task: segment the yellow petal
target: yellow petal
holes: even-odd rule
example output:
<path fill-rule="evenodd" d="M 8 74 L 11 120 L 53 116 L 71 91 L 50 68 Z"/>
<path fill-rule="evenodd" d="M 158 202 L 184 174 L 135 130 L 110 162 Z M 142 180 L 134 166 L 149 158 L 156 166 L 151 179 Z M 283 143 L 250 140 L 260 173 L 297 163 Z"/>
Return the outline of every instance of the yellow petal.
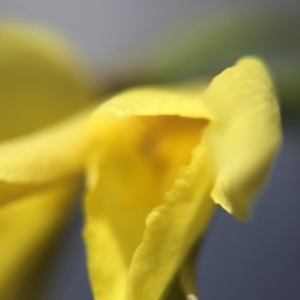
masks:
<path fill-rule="evenodd" d="M 196 238 L 204 232 L 213 212 L 214 204 L 210 197 L 211 191 L 216 202 L 216 192 L 224 165 L 230 168 L 237 158 L 240 165 L 232 178 L 237 191 L 245 192 L 243 201 L 247 203 L 249 195 L 258 187 L 249 185 L 260 170 L 266 171 L 265 165 L 270 162 L 279 140 L 278 136 L 266 148 L 270 150 L 259 149 L 256 136 L 279 134 L 278 108 L 276 104 L 268 75 L 261 63 L 254 59 L 246 59 L 233 68 L 226 71 L 214 80 L 205 92 L 201 93 L 196 89 L 142 88 L 122 93 L 101 106 L 92 117 L 89 127 L 94 143 L 87 163 L 88 187 L 88 194 L 85 200 L 85 212 L 86 216 L 85 239 L 87 247 L 89 270 L 93 289 L 96 299 L 129 300 L 152 300 L 163 299 L 165 290 L 179 270 Z M 251 165 L 252 158 L 256 174 L 252 173 L 252 168 L 243 168 Z M 238 147 L 240 139 L 248 148 Z M 258 114 L 257 126 L 252 118 Z M 228 202 L 235 203 L 236 198 L 228 198 Z M 188 289 L 194 289 L 188 282 Z M 240 183 L 246 182 L 247 186 Z"/>
<path fill-rule="evenodd" d="M 32 299 L 32 293 L 36 292 L 38 288 L 37 274 L 40 265 L 47 256 L 48 251 L 51 250 L 51 244 L 55 241 L 55 237 L 61 227 L 68 219 L 68 215 L 72 201 L 78 188 L 78 180 L 71 178 L 62 181 L 58 183 L 53 183 L 36 190 L 33 192 L 18 198 L 18 200 L 4 206 L 0 208 L 0 243 L 1 247 L 0 264 L 0 298 L 8 300 L 27 299 Z"/>
<path fill-rule="evenodd" d="M 98 111 L 95 112 L 91 131 L 95 131 L 102 126 L 105 126 L 105 122 L 100 119 L 104 117 L 103 116 L 112 114 L 117 117 L 142 116 L 176 116 L 190 118 L 212 119 L 212 115 L 207 108 L 201 101 L 200 95 L 206 85 L 202 81 L 198 81 L 199 89 L 194 86 L 188 88 L 185 84 L 179 88 L 163 88 L 145 87 L 132 89 L 119 94 L 114 97 L 99 107 Z"/>
<path fill-rule="evenodd" d="M 79 63 L 79 59 L 71 47 L 61 37 L 57 37 L 54 33 L 47 29 L 41 29 L 31 24 L 23 22 L 1 22 L 0 27 L 0 96 L 0 141 L 28 133 L 36 129 L 53 123 L 84 107 L 91 97 L 91 89 L 86 82 L 86 75 Z"/>
<path fill-rule="evenodd" d="M 10 193 L 16 193 L 24 188 L 26 189 L 25 185 L 32 184 L 43 184 L 70 176 L 81 171 L 89 143 L 89 139 L 86 133 L 86 121 L 92 111 L 88 108 L 87 110 L 61 123 L 30 135 L 0 144 L 0 202 L 9 198 Z M 12 184 L 11 188 L 6 184 Z"/>
<path fill-rule="evenodd" d="M 90 129 L 95 138 L 94 150 L 90 156 L 87 169 L 88 175 L 88 194 L 86 198 L 86 219 L 85 238 L 89 260 L 89 268 L 95 299 L 123 299 L 126 292 L 126 299 L 157 299 L 163 294 L 166 287 L 172 279 L 186 253 L 196 238 L 205 229 L 213 209 L 213 201 L 202 201 L 208 197 L 208 185 L 210 178 L 207 174 L 207 167 L 202 148 L 195 149 L 192 157 L 192 149 L 199 145 L 202 133 L 207 123 L 200 117 L 210 115 L 196 98 L 178 91 L 144 88 L 123 93 L 100 107 L 91 120 Z"/>
<path fill-rule="evenodd" d="M 208 148 L 210 160 L 216 180 L 212 193 L 212 198 L 230 213 L 234 213 L 239 218 L 245 218 L 249 209 L 249 202 L 254 193 L 262 184 L 270 167 L 272 160 L 281 140 L 281 131 L 279 110 L 270 76 L 263 63 L 258 59 L 250 57 L 240 60 L 237 65 L 226 70 L 213 80 L 204 97 L 204 102 L 216 116 L 216 120 L 208 126 L 202 143 Z"/>
<path fill-rule="evenodd" d="M 189 250 L 197 237 L 203 234 L 207 226 L 212 215 L 214 206 L 209 199 L 208 190 L 210 186 L 210 180 L 208 167 L 206 161 L 206 154 L 201 146 L 194 150 L 193 157 L 190 165 L 184 168 L 171 189 L 166 195 L 164 205 L 158 207 L 148 216 L 145 230 L 142 242 L 136 251 L 132 261 L 128 281 L 128 285 L 125 299 L 131 300 L 136 299 L 150 300 L 158 299 L 170 281 L 178 270 Z"/>

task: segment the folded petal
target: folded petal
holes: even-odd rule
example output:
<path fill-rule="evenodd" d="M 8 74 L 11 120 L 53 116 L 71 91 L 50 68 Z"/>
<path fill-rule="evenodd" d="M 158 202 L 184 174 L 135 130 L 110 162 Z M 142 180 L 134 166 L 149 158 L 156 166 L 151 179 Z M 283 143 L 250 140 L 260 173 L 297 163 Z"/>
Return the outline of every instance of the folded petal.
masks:
<path fill-rule="evenodd" d="M 42 29 L 27 22 L 1 22 L 0 27 L 0 136 L 0 141 L 25 134 L 44 126 L 54 123 L 84 107 L 91 100 L 91 86 L 89 86 L 84 69 L 80 64 L 79 56 L 75 54 L 72 48 L 64 39 L 47 29 Z"/>
<path fill-rule="evenodd" d="M 63 178 L 69 177 L 81 171 L 85 157 L 87 148 L 89 147 L 89 138 L 86 132 L 86 123 L 92 109 L 91 108 L 58 124 L 24 137 L 7 141 L 0 144 L 0 202 L 4 199 L 9 197 L 10 192 L 17 193 L 18 189 L 26 188 L 25 185 L 31 185 L 44 184 L 51 181 L 56 181 Z"/>
<path fill-rule="evenodd" d="M 0 265 L 0 298 L 8 300 L 27 299 L 32 299 L 33 293 L 37 292 L 39 285 L 37 276 L 40 269 L 40 265 L 47 256 L 57 235 L 58 231 L 61 227 L 67 221 L 71 206 L 78 190 L 78 180 L 74 178 L 70 178 L 60 182 L 43 186 L 33 192 L 27 194 L 20 197 L 15 201 L 0 208 L 0 242 L 1 246 Z"/>
<path fill-rule="evenodd" d="M 206 129 L 203 139 L 203 145 L 208 149 L 213 175 L 216 179 L 211 195 L 215 202 L 221 205 L 224 209 L 242 219 L 246 217 L 249 210 L 249 202 L 254 193 L 262 185 L 281 140 L 281 132 L 280 115 L 278 105 L 271 80 L 267 70 L 263 63 L 259 59 L 250 57 L 241 60 L 233 67 L 226 70 L 214 79 L 205 93 L 203 103 L 208 106 L 216 118 Z"/>
<path fill-rule="evenodd" d="M 146 226 L 142 242 L 137 249 L 133 258 L 128 279 L 128 284 L 125 299 L 136 299 L 151 300 L 158 299 L 161 295 L 182 264 L 189 250 L 197 238 L 203 234 L 211 218 L 213 212 L 214 206 L 210 200 L 208 192 L 211 183 L 210 179 L 205 150 L 200 145 L 194 151 L 191 163 L 181 171 L 172 188 L 166 195 L 164 205 L 158 207 L 150 213 L 147 219 Z"/>
<path fill-rule="evenodd" d="M 87 168 L 88 180 L 88 194 L 86 198 L 86 217 L 85 238 L 89 260 L 89 268 L 95 299 L 157 299 L 162 295 L 198 234 L 202 232 L 206 226 L 213 210 L 213 201 L 207 201 L 210 178 L 207 173 L 208 167 L 204 158 L 203 148 L 199 147 L 202 133 L 208 122 L 203 119 L 209 115 L 197 98 L 184 91 L 165 89 L 153 89 L 144 88 L 123 93 L 103 105 L 95 112 L 90 123 L 90 130 L 95 139 L 94 149 L 90 154 Z"/>
<path fill-rule="evenodd" d="M 94 142 L 88 157 L 87 168 L 87 184 L 88 192 L 85 203 L 86 224 L 84 234 L 87 247 L 89 270 L 93 289 L 96 299 L 129 300 L 141 299 L 146 300 L 169 299 L 166 290 L 184 263 L 189 251 L 197 238 L 205 231 L 214 210 L 214 204 L 211 198 L 239 217 L 244 213 L 250 197 L 257 188 L 262 180 L 280 140 L 280 131 L 278 109 L 268 74 L 262 64 L 256 59 L 250 58 L 244 60 L 235 67 L 224 72 L 211 83 L 207 90 L 201 92 L 196 88 L 142 88 L 125 92 L 108 101 L 95 112 L 89 124 L 89 129 Z M 225 179 L 230 179 L 234 193 L 220 199 L 220 194 L 227 192 L 224 188 L 223 175 Z M 182 278 L 187 293 L 195 293 L 194 288 L 186 273 Z M 262 138 L 271 135 L 269 146 L 261 145 Z"/>

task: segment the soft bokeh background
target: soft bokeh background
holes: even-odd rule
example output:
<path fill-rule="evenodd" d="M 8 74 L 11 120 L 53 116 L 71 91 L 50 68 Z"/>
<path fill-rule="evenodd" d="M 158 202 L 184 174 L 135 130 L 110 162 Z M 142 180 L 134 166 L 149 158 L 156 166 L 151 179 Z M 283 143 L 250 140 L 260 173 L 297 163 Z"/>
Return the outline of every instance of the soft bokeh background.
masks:
<path fill-rule="evenodd" d="M 213 74 L 232 64 L 240 55 L 253 53 L 261 55 L 270 63 L 283 105 L 283 115 L 285 139 L 267 187 L 259 197 L 252 220 L 246 224 L 239 223 L 220 209 L 217 214 L 200 252 L 197 270 L 200 297 L 204 300 L 300 299 L 300 231 L 300 159 L 299 84 L 297 75 L 300 71 L 300 36 L 299 32 L 300 4 L 295 0 L 284 1 L 258 0 L 251 1 L 207 0 L 122 0 L 117 1 L 109 0 L 54 0 L 50 1 L 28 0 L 0 0 L 0 16 L 27 19 L 55 28 L 69 36 L 86 54 L 87 60 L 94 72 L 110 80 L 134 81 L 140 75 L 143 81 L 150 81 L 181 78 L 209 72 Z M 41 300 L 87 300 L 92 299 L 87 278 L 84 251 L 80 235 L 82 218 L 78 204 L 72 219 L 52 257 Z"/>

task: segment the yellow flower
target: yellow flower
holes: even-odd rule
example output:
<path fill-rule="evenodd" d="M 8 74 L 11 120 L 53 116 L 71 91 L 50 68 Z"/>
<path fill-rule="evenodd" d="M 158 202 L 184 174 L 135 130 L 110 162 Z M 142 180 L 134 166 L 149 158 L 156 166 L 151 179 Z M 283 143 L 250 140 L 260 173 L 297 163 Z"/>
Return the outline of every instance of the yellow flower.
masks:
<path fill-rule="evenodd" d="M 86 226 L 84 232 L 88 256 L 88 265 L 95 299 L 157 300 L 161 298 L 175 274 L 179 272 L 186 294 L 195 292 L 185 273 L 181 271 L 184 260 L 195 241 L 204 233 L 214 210 L 214 202 L 219 204 L 225 209 L 243 220 L 247 215 L 251 196 L 261 186 L 281 138 L 279 112 L 270 78 L 262 62 L 255 58 L 248 57 L 241 60 L 233 67 L 226 70 L 214 79 L 207 88 L 188 87 L 162 88 L 140 88 L 121 93 L 99 107 L 90 120 L 89 127 L 94 143 L 87 165 L 87 195 L 85 201 Z"/>
<path fill-rule="evenodd" d="M 226 70 L 214 79 L 209 85 L 198 83 L 164 87 L 148 87 L 132 89 L 116 95 L 99 107 L 87 121 L 88 111 L 64 123 L 20 138 L 2 142 L 0 146 L 0 201 L 5 204 L 0 209 L 0 235 L 1 245 L 5 245 L 0 260 L 0 297 L 13 300 L 19 296 L 13 295 L 16 286 L 29 285 L 27 268 L 35 269 L 51 242 L 54 234 L 66 216 L 70 202 L 78 184 L 78 175 L 83 168 L 86 176 L 85 221 L 84 237 L 88 256 L 88 266 L 93 293 L 96 300 L 146 300 L 173 299 L 171 282 L 177 275 L 185 295 L 196 293 L 187 258 L 195 242 L 205 231 L 217 203 L 240 219 L 244 219 L 247 215 L 251 198 L 264 180 L 281 139 L 279 112 L 271 81 L 264 65 L 258 58 L 249 57 L 241 60 L 233 67 Z M 15 98 L 14 90 L 18 90 L 20 95 L 13 110 L 18 110 L 18 102 L 30 103 L 37 100 L 35 80 L 42 82 L 39 92 L 55 104 L 58 98 L 60 103 L 81 95 L 80 99 L 86 103 L 92 96 L 73 73 L 66 51 L 56 48 L 47 53 L 49 46 L 41 48 L 36 35 L 30 31 L 20 34 L 26 37 L 26 47 L 19 43 L 21 37 L 19 33 L 4 26 L 0 34 L 0 38 L 17 40 L 13 47 L 20 59 L 8 66 L 8 71 L 13 67 L 12 76 L 19 74 L 19 70 L 29 71 L 29 86 L 24 77 L 4 80 L 7 91 L 5 103 Z M 23 67 L 23 58 L 32 57 L 31 64 L 39 70 L 34 74 L 34 68 Z M 6 129 L 0 128 L 5 139 L 25 133 L 17 131 L 11 135 L 5 135 Z M 38 121 L 29 131 L 37 128 Z M 34 60 L 42 53 L 46 55 Z M 18 118 L 16 124 L 23 124 Z M 35 110 L 30 116 L 36 116 Z"/>
<path fill-rule="evenodd" d="M 41 264 L 48 254 L 60 228 L 67 220 L 71 205 L 71 201 L 78 189 L 79 174 L 83 168 L 84 155 L 87 144 L 87 140 L 84 128 L 87 113 L 83 112 L 79 115 L 63 121 L 66 117 L 86 107 L 92 97 L 89 84 L 85 83 L 86 76 L 78 63 L 78 59 L 69 46 L 50 32 L 25 24 L 0 23 L 0 193 L 0 299 L 33 299 L 31 291 L 38 289 L 36 278 Z"/>

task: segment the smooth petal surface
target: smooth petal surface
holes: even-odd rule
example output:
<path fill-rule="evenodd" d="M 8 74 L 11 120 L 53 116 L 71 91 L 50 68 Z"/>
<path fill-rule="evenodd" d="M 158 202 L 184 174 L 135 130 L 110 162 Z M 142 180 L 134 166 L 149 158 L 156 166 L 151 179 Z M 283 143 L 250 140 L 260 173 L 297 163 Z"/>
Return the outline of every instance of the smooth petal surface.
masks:
<path fill-rule="evenodd" d="M 85 70 L 80 65 L 78 56 L 74 52 L 71 46 L 66 43 L 63 39 L 47 29 L 42 29 L 25 22 L 0 22 L 0 29 L 0 107 L 0 141 L 25 134 L 42 127 L 54 123 L 84 107 L 91 99 L 92 88 L 88 85 Z"/>
<path fill-rule="evenodd" d="M 1 247 L 0 264 L 0 298 L 8 300 L 26 299 L 31 300 L 34 292 L 38 291 L 39 284 L 36 277 L 40 265 L 47 256 L 48 251 L 51 250 L 51 245 L 55 240 L 55 238 L 62 225 L 66 222 L 75 194 L 78 190 L 78 179 L 71 178 L 57 183 L 53 183 L 39 188 L 32 192 L 22 196 L 15 201 L 0 208 L 0 243 Z"/>
<path fill-rule="evenodd" d="M 82 169 L 84 159 L 89 143 L 89 138 L 86 131 L 86 124 L 87 120 L 91 114 L 92 108 L 87 110 L 60 123 L 24 137 L 7 141 L 0 144 L 0 192 L 1 190 L 1 185 L 8 183 L 17 184 L 41 184 L 71 176 Z"/>
<path fill-rule="evenodd" d="M 0 298 L 8 300 L 13 299 L 33 299 L 31 292 L 38 290 L 38 280 L 35 276 L 40 264 L 51 246 L 53 239 L 65 221 L 70 210 L 70 204 L 78 185 L 78 175 L 82 170 L 89 139 L 85 132 L 86 120 L 90 113 L 89 109 L 63 122 L 62 119 L 86 107 L 93 97 L 92 88 L 87 82 L 85 71 L 79 63 L 79 58 L 65 41 L 47 29 L 40 29 L 33 25 L 23 22 L 12 23 L 8 22 L 0 22 L 0 186 L 0 204 L 5 204 L 0 206 Z"/>
<path fill-rule="evenodd" d="M 91 113 L 91 108 L 61 123 L 36 133 L 0 144 L 0 204 L 8 203 L 21 197 L 47 184 L 75 176 L 82 172 L 85 158 L 90 141 L 86 131 L 86 122 Z"/>
<path fill-rule="evenodd" d="M 226 70 L 214 79 L 204 95 L 204 102 L 211 110 L 216 118 L 207 129 L 202 143 L 208 148 L 210 161 L 216 181 L 211 195 L 215 202 L 219 204 L 229 212 L 234 214 L 239 218 L 244 219 L 247 215 L 251 198 L 262 184 L 281 141 L 281 135 L 280 112 L 269 73 L 263 63 L 258 59 L 249 57 L 241 60 L 233 67 Z"/>

